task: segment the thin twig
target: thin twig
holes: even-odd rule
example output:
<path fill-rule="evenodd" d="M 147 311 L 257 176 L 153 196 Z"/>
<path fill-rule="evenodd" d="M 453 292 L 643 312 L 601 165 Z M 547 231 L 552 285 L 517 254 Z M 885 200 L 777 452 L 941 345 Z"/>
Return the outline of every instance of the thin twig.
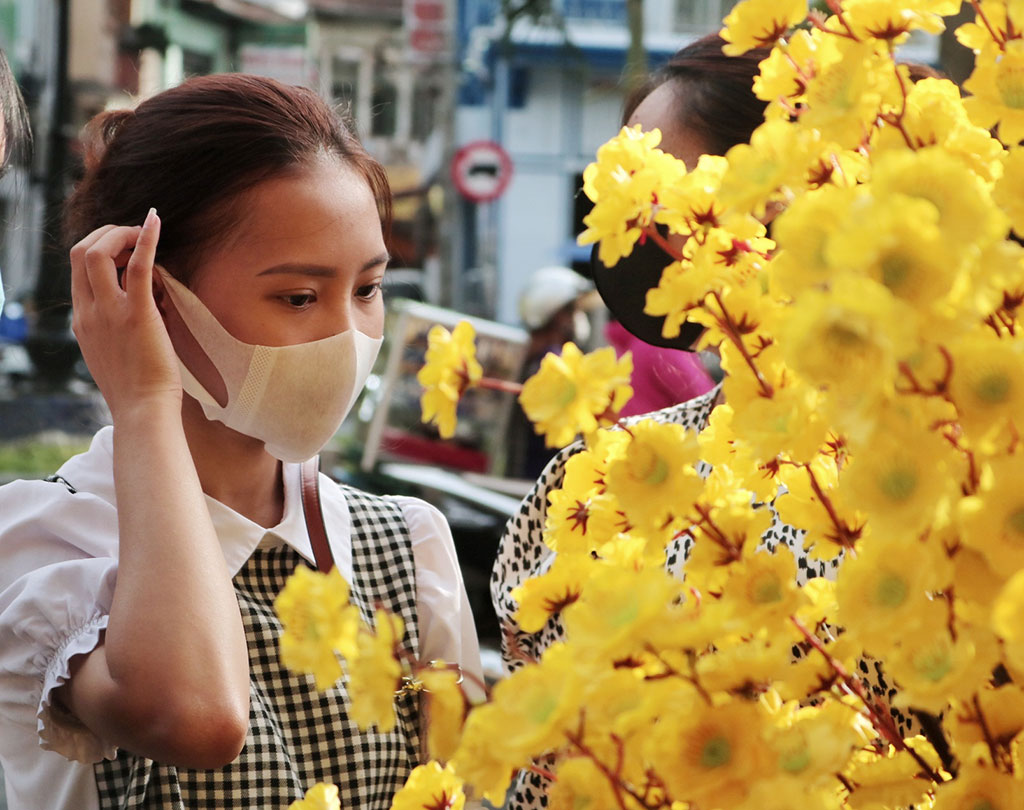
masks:
<path fill-rule="evenodd" d="M 794 615 L 789 618 L 812 647 L 822 654 L 841 680 L 846 689 L 853 694 L 864 704 L 873 725 L 882 737 L 899 751 L 903 751 L 909 754 L 919 766 L 922 775 L 936 784 L 942 783 L 941 777 L 913 747 L 908 746 L 901 736 L 890 713 L 886 708 L 876 705 L 871 699 L 861 681 L 846 670 L 842 663 L 831 654 L 814 634 L 810 632 L 799 618 Z"/>

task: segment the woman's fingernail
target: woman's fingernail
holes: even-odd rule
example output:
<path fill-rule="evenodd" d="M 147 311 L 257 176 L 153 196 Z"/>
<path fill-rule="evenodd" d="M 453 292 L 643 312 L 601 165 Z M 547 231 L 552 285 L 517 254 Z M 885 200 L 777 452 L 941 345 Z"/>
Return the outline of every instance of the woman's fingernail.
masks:
<path fill-rule="evenodd" d="M 158 216 L 155 208 L 150 208 L 145 221 L 143 227 L 152 227 L 158 221 Z"/>

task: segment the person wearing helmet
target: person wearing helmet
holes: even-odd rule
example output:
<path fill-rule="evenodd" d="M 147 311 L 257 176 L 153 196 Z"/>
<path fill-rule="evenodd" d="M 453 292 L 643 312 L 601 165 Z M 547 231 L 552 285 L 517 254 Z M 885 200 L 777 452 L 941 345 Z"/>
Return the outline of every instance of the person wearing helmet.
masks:
<path fill-rule="evenodd" d="M 559 266 L 548 266 L 535 271 L 528 280 L 519 297 L 519 312 L 521 320 L 530 332 L 531 340 L 526 365 L 532 360 L 539 366 L 540 359 L 549 351 L 559 351 L 566 340 L 585 344 L 590 337 L 589 320 L 580 306 L 581 298 L 594 289 L 592 282 L 567 267 Z"/>
<path fill-rule="evenodd" d="M 594 289 L 593 283 L 566 266 L 547 266 L 536 270 L 527 280 L 519 297 L 518 306 L 520 318 L 530 333 L 530 340 L 520 379 L 527 379 L 538 371 L 542 358 L 550 352 L 560 353 L 564 344 L 569 341 L 584 345 L 590 338 L 590 325 L 586 314 L 580 306 L 581 300 Z M 537 477 L 558 448 L 547 448 L 542 436 L 537 435 L 521 410 L 516 408 L 510 427 L 507 473 L 511 476 L 532 479 Z"/>

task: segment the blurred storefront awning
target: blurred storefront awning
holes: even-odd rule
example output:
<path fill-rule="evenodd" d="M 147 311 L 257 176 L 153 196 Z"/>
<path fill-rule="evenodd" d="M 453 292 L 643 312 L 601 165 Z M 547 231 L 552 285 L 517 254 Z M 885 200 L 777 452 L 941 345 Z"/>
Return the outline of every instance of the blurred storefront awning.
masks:
<path fill-rule="evenodd" d="M 293 21 L 305 18 L 309 11 L 309 3 L 305 0 L 193 0 L 194 3 L 211 6 L 227 14 L 255 22 L 266 23 Z"/>
<path fill-rule="evenodd" d="M 310 5 L 314 11 L 328 15 L 343 17 L 369 17 L 375 19 L 382 19 L 389 18 L 400 19 L 403 12 L 403 0 L 310 0 Z"/>

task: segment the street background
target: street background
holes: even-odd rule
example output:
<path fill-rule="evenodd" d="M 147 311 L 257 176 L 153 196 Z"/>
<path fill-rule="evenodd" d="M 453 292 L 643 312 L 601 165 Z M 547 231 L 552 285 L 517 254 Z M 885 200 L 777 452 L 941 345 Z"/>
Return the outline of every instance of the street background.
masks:
<path fill-rule="evenodd" d="M 12 63 L 31 115 L 34 143 L 31 157 L 18 162 L 0 185 L 0 268 L 8 301 L 0 317 L 0 481 L 50 474 L 69 455 L 82 449 L 107 416 L 69 331 L 69 264 L 58 238 L 60 207 L 80 172 L 78 134 L 89 117 L 107 108 L 129 106 L 192 75 L 229 71 L 253 72 L 308 86 L 352 114 L 363 142 L 387 170 L 396 197 L 390 299 L 420 302 L 390 305 L 387 341 L 391 343 L 358 408 L 325 455 L 326 469 L 371 490 L 416 493 L 438 504 L 452 524 L 485 648 L 492 660 L 499 640 L 486 590 L 497 535 L 527 485 L 507 475 L 503 443 L 513 401 L 507 394 L 473 404 L 454 442 L 443 445 L 417 427 L 415 372 L 428 325 L 473 315 L 488 364 L 509 378 L 517 375 L 527 340 L 516 306 L 529 274 L 541 266 L 564 265 L 589 274 L 589 251 L 575 244 L 590 205 L 579 192 L 584 168 L 619 125 L 623 98 L 633 82 L 685 44 L 719 27 L 734 0 L 0 0 L 0 43 Z M 939 67 L 956 81 L 971 70 L 947 38 L 921 35 L 904 46 L 902 56 Z"/>

